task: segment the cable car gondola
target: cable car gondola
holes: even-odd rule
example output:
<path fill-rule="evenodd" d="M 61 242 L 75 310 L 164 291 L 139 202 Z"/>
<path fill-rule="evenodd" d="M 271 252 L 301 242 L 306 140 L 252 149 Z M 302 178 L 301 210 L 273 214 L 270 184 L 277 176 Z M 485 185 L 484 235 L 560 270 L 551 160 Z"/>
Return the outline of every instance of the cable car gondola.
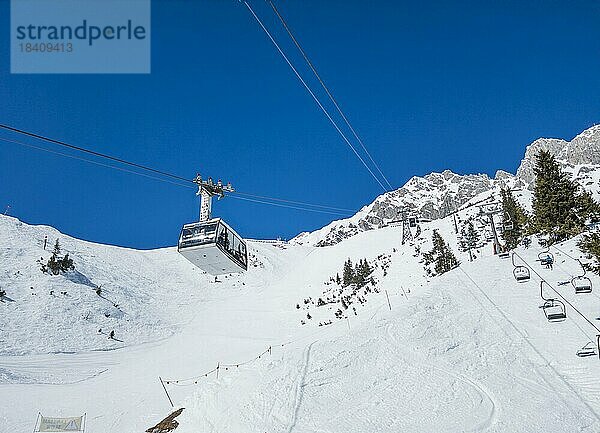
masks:
<path fill-rule="evenodd" d="M 246 242 L 226 222 L 219 218 L 210 218 L 212 196 L 224 197 L 224 192 L 234 191 L 230 184 L 223 186 L 220 181 L 214 184 L 211 178 L 204 182 L 199 175 L 194 180 L 199 189 L 197 195 L 201 195 L 200 221 L 184 225 L 181 231 L 178 244 L 178 252 L 197 267 L 212 275 L 217 275 L 247 271 L 248 260 Z"/>
<path fill-rule="evenodd" d="M 517 282 L 522 282 L 529 281 L 531 277 L 530 271 L 528 267 L 523 265 L 517 265 L 515 262 L 515 253 L 513 252 L 512 256 L 513 274 Z"/>
<path fill-rule="evenodd" d="M 571 283 L 574 289 L 576 294 L 591 293 L 592 291 L 592 284 L 591 279 L 586 276 L 586 270 L 580 260 L 578 261 L 583 271 L 583 275 L 576 276 L 571 279 Z"/>
<path fill-rule="evenodd" d="M 188 224 L 184 225 L 181 231 L 178 247 L 178 252 L 195 265 L 212 275 L 217 275 L 241 272 L 247 270 L 247 251 L 245 242 L 229 225 L 219 218 L 215 218 L 208 221 Z"/>

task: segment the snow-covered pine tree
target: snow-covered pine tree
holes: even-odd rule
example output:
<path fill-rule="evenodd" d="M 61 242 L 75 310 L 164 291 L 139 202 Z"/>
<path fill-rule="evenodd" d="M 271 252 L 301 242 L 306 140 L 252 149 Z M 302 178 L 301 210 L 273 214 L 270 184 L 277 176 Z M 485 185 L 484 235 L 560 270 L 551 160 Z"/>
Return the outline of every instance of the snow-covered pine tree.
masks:
<path fill-rule="evenodd" d="M 528 221 L 528 218 L 523 208 L 515 199 L 511 190 L 507 188 L 503 188 L 501 192 L 503 212 L 503 224 L 506 228 L 508 224 L 512 224 L 512 228 L 508 230 L 504 229 L 501 235 L 506 244 L 506 248 L 509 250 L 516 248 L 525 232 Z"/>
<path fill-rule="evenodd" d="M 578 242 L 578 247 L 584 252 L 592 256 L 594 261 L 590 264 L 585 265 L 586 269 L 600 275 L 600 233 L 591 233 L 583 236 Z"/>
<path fill-rule="evenodd" d="M 462 226 L 460 236 L 459 246 L 462 251 L 469 251 L 469 256 L 471 262 L 475 258 L 473 257 L 472 250 L 479 247 L 481 244 L 480 236 L 474 225 L 472 220 L 469 220 Z"/>
<path fill-rule="evenodd" d="M 342 278 L 342 287 L 346 287 L 353 283 L 355 275 L 354 274 L 354 269 L 351 261 L 349 257 L 348 259 L 344 264 Z"/>
<path fill-rule="evenodd" d="M 581 217 L 588 221 L 592 223 L 596 223 L 600 222 L 600 204 L 594 200 L 591 193 L 587 191 L 583 191 L 579 196 L 578 209 Z"/>
<path fill-rule="evenodd" d="M 362 287 L 367 283 L 372 272 L 372 268 L 366 259 L 364 259 L 359 262 L 356 266 L 354 273 L 354 282 L 357 287 Z"/>
<path fill-rule="evenodd" d="M 458 267 L 460 263 L 455 256 L 447 244 L 437 230 L 434 230 L 432 237 L 433 247 L 431 251 L 424 253 L 425 265 L 428 266 L 434 263 L 434 270 L 433 275 L 440 275 Z"/>
<path fill-rule="evenodd" d="M 61 251 L 60 244 L 58 239 L 56 239 L 51 257 L 50 258 L 47 263 L 47 269 L 54 275 L 58 275 L 61 270 L 61 262 L 60 264 L 61 256 L 60 258 Z"/>
<path fill-rule="evenodd" d="M 589 194 L 578 192 L 579 186 L 573 181 L 560 168 L 553 155 L 549 151 L 543 150 L 537 154 L 534 170 L 536 177 L 533 202 L 533 217 L 531 227 L 532 233 L 539 233 L 548 236 L 548 243 L 552 244 L 578 234 L 583 230 L 587 219 L 598 212 L 598 204 L 594 202 Z"/>

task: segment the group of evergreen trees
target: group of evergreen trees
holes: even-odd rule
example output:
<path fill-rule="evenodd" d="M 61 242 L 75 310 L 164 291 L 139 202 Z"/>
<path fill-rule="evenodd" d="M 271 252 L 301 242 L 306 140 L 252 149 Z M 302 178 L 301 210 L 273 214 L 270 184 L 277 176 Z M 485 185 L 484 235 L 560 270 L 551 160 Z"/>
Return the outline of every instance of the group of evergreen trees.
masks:
<path fill-rule="evenodd" d="M 508 228 L 503 231 L 502 235 L 508 250 L 516 247 L 524 236 L 535 234 L 544 236 L 548 245 L 565 240 L 582 232 L 585 228 L 586 222 L 594 222 L 600 220 L 600 206 L 593 199 L 590 193 L 581 189 L 576 181 L 571 180 L 569 175 L 562 170 L 552 154 L 546 150 L 541 150 L 536 156 L 534 170 L 535 176 L 535 182 L 532 206 L 532 214 L 530 218 L 515 199 L 509 189 L 502 189 L 503 225 Z"/>
<path fill-rule="evenodd" d="M 433 247 L 431 251 L 424 253 L 425 264 L 429 273 L 433 275 L 440 275 L 458 267 L 460 263 L 455 256 L 448 245 L 444 240 L 437 230 L 434 230 L 432 237 Z M 433 271 L 427 267 L 433 264 Z"/>
<path fill-rule="evenodd" d="M 534 171 L 536 177 L 535 182 L 532 206 L 532 213 L 529 218 L 522 208 L 514 198 L 510 190 L 502 190 L 503 218 L 503 225 L 511 227 L 503 231 L 502 236 L 506 244 L 507 249 L 514 249 L 524 236 L 535 234 L 543 236 L 547 245 L 551 245 L 582 233 L 585 229 L 587 222 L 600 222 L 600 206 L 593 198 L 591 194 L 580 187 L 577 182 L 571 179 L 568 173 L 563 172 L 553 155 L 548 150 L 541 150 L 536 156 Z M 596 257 L 596 264 L 588 267 L 600 274 L 600 234 L 586 234 L 578 244 L 581 250 Z"/>
<path fill-rule="evenodd" d="M 366 259 L 362 259 L 354 266 L 349 258 L 344 264 L 342 277 L 341 280 L 338 274 L 336 278 L 337 283 L 342 285 L 344 287 L 354 284 L 358 287 L 361 287 L 370 282 L 374 282 L 371 276 L 373 270 L 369 263 Z"/>
<path fill-rule="evenodd" d="M 74 265 L 73 260 L 69 258 L 69 254 L 68 253 L 61 257 L 61 249 L 58 238 L 54 246 L 53 252 L 47 263 L 44 265 L 42 265 L 42 272 L 46 273 L 50 273 L 53 275 L 58 275 L 62 272 L 70 271 L 75 269 Z"/>

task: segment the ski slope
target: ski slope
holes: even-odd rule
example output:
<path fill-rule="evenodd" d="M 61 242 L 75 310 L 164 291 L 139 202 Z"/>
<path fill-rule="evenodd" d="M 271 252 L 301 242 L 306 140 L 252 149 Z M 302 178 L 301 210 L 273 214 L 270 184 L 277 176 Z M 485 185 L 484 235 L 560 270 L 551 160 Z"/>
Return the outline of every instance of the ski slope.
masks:
<path fill-rule="evenodd" d="M 78 241 L 47 227 L 26 225 L 13 218 L 0 217 L 0 284 L 13 301 L 0 304 L 0 398 L 0 432 L 31 431 L 38 411 L 47 416 L 73 416 L 88 413 L 88 433 L 143 432 L 172 411 L 158 378 L 171 382 L 165 385 L 176 407 L 185 406 L 177 432 L 276 432 L 509 431 L 600 431 L 600 375 L 597 357 L 577 358 L 574 352 L 595 336 L 595 329 L 569 309 L 566 322 L 549 324 L 542 313 L 538 275 L 525 284 L 514 281 L 511 262 L 491 255 L 491 246 L 484 247 L 471 264 L 461 252 L 462 267 L 440 277 L 426 277 L 416 247 L 428 251 L 432 230 L 437 228 L 457 253 L 453 222 L 451 217 L 423 225 L 423 234 L 412 244 L 400 245 L 401 227 L 390 227 L 363 232 L 330 247 L 250 242 L 251 266 L 247 273 L 215 280 L 203 274 L 172 249 L 139 251 Z M 351 304 L 340 320 L 334 316 L 339 304 L 315 305 L 333 287 L 328 283 L 349 257 L 355 262 L 365 257 L 376 266 L 377 291 L 362 294 L 367 302 Z M 558 285 L 579 272 L 573 240 L 555 250 L 556 266 L 551 272 L 537 264 L 538 245 L 517 253 L 595 323 L 600 309 L 598 294 L 574 295 L 569 285 Z M 52 242 L 56 236 L 75 261 L 79 277 L 43 275 L 35 262 L 45 254 L 39 242 L 47 235 Z M 114 330 L 123 343 L 108 340 L 97 328 Z M 95 294 L 95 285 L 102 285 L 111 303 Z M 104 315 L 116 302 L 123 314 Z M 67 291 L 68 296 L 50 296 L 49 291 Z M 599 289 L 599 278 L 591 277 Z M 205 375 L 219 365 L 219 371 Z"/>

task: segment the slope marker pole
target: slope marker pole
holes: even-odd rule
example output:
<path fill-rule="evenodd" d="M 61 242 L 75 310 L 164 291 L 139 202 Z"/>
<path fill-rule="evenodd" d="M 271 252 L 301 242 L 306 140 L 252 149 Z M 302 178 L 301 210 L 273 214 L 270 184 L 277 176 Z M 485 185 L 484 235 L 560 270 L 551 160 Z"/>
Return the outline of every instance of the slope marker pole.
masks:
<path fill-rule="evenodd" d="M 170 403 L 173 408 L 174 406 L 174 405 L 168 392 L 161 377 L 159 375 L 159 381 L 160 381 L 163 388 Z"/>
<path fill-rule="evenodd" d="M 392 309 L 389 297 L 388 292 L 386 289 L 385 291 L 388 305 L 390 312 Z"/>

